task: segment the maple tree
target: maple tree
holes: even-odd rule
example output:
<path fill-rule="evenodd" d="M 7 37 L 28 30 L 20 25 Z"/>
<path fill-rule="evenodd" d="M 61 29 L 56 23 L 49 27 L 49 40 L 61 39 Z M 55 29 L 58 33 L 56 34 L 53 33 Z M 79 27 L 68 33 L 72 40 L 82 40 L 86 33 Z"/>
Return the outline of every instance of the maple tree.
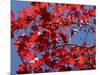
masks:
<path fill-rule="evenodd" d="M 96 33 L 96 27 L 95 29 L 96 21 L 96 17 L 95 19 L 96 13 L 96 7 L 94 6 L 90 6 L 92 7 L 87 9 L 85 5 L 73 4 L 59 4 L 55 3 L 35 2 L 31 2 L 31 7 L 25 7 L 19 14 L 18 18 L 16 19 L 14 18 L 15 16 L 12 9 L 11 16 L 11 38 L 12 40 L 15 39 L 15 41 L 13 45 L 17 50 L 17 53 L 21 60 L 21 62 L 18 67 L 16 71 L 18 74 L 33 73 L 53 72 L 67 71 L 80 70 L 86 70 L 95 69 L 96 67 L 95 54 L 96 56 L 96 45 L 94 41 L 94 44 L 92 46 L 88 46 L 86 40 L 89 33 L 94 34 Z M 77 35 L 81 30 L 85 32 L 86 34 L 86 36 L 82 35 L 85 39 L 83 40 L 82 44 L 76 44 L 70 43 L 71 38 Z M 16 32 L 20 32 L 18 31 L 23 30 L 25 31 L 25 33 L 21 33 L 19 34 L 15 37 Z M 37 55 L 41 54 L 40 55 L 40 56 Z M 96 39 L 91 39 L 94 40 Z M 29 27 L 29 31 L 28 29 Z M 28 35 L 27 33 L 28 31 Z"/>

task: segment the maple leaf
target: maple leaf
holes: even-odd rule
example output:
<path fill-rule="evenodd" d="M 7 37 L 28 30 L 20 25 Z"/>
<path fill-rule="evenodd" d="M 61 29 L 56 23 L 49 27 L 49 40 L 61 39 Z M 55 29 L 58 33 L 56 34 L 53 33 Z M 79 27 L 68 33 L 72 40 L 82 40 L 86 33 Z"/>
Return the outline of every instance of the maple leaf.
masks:
<path fill-rule="evenodd" d="M 42 64 L 44 63 L 40 60 L 42 59 L 34 58 L 34 60 L 31 60 L 30 63 L 30 67 L 38 68 L 41 64 Z"/>
<path fill-rule="evenodd" d="M 69 58 L 68 62 L 69 60 L 69 64 L 74 65 L 75 63 L 75 62 L 74 58 Z"/>
<path fill-rule="evenodd" d="M 51 20 L 51 14 L 45 9 L 47 8 L 43 8 L 42 10 L 41 8 L 40 16 L 41 14 L 41 19 L 45 20 L 43 21 L 46 22 L 50 22 Z"/>
<path fill-rule="evenodd" d="M 80 12 L 78 11 L 76 11 L 74 15 L 76 18 L 82 18 L 82 16 Z"/>
<path fill-rule="evenodd" d="M 26 60 L 30 60 L 34 59 L 34 55 L 29 53 L 26 53 L 24 57 Z"/>
<path fill-rule="evenodd" d="M 91 16 L 95 16 L 96 15 L 96 11 L 97 10 L 93 9 L 88 11 L 90 17 Z"/>
<path fill-rule="evenodd" d="M 74 5 L 70 4 L 70 7 L 72 11 L 76 11 L 76 9 L 80 8 L 80 5 L 76 4 L 72 4 Z"/>
<path fill-rule="evenodd" d="M 48 3 L 44 2 L 45 3 L 40 3 L 41 8 L 43 8 L 48 7 Z"/>
<path fill-rule="evenodd" d="M 81 5 L 81 7 L 80 7 L 83 12 L 85 9 L 85 5 Z"/>
<path fill-rule="evenodd" d="M 36 38 L 37 40 L 38 34 L 37 32 L 35 33 L 32 35 L 31 34 L 30 40 L 32 43 L 35 42 Z"/>
<path fill-rule="evenodd" d="M 58 5 L 57 5 L 54 10 L 57 16 L 61 16 L 60 10 L 60 6 Z"/>
<path fill-rule="evenodd" d="M 29 7 L 25 7 L 23 10 L 24 13 L 27 14 L 32 14 L 32 9 Z"/>
<path fill-rule="evenodd" d="M 25 18 L 25 16 L 26 14 L 22 11 L 18 13 L 20 14 L 19 17 L 20 18 Z"/>
<path fill-rule="evenodd" d="M 82 55 L 77 58 L 79 59 L 78 62 L 81 66 L 82 65 L 84 64 L 85 60 L 84 59 L 84 55 L 83 57 Z"/>
<path fill-rule="evenodd" d="M 68 43 L 68 37 L 64 32 L 60 32 L 60 36 L 61 36 L 63 41 L 66 43 Z"/>

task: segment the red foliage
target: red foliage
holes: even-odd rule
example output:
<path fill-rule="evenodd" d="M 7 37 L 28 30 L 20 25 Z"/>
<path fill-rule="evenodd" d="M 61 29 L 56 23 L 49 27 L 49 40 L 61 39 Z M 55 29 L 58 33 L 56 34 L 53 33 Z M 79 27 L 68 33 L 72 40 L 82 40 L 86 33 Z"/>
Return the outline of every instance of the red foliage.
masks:
<path fill-rule="evenodd" d="M 87 44 L 83 45 L 71 44 L 69 43 L 71 38 L 72 37 L 79 32 L 78 30 L 74 28 L 71 29 L 70 26 L 73 26 L 74 23 L 78 28 L 81 28 L 85 26 L 89 26 L 90 29 L 95 31 L 95 29 L 93 26 L 89 25 L 90 21 L 90 18 L 93 17 L 95 18 L 96 13 L 95 6 L 91 9 L 85 9 L 87 8 L 83 5 L 67 4 L 59 4 L 47 3 L 33 2 L 31 3 L 32 7 L 27 7 L 22 10 L 19 14 L 19 16 L 17 20 L 13 20 L 14 16 L 13 11 L 11 15 L 12 20 L 11 25 L 11 33 L 12 39 L 14 39 L 15 33 L 15 32 L 20 30 L 22 29 L 27 30 L 27 28 L 29 28 L 31 29 L 29 33 L 29 35 L 23 34 L 18 35 L 14 44 L 14 46 L 17 50 L 17 52 L 22 62 L 18 67 L 17 73 L 21 74 L 26 73 L 30 73 L 37 72 L 35 73 L 46 72 L 53 72 L 49 69 L 55 69 L 55 71 L 69 71 L 75 69 L 73 70 L 78 70 L 95 69 L 95 56 L 93 56 L 93 52 L 95 54 L 96 52 L 95 45 L 94 43 L 92 47 L 88 47 L 88 45 Z M 44 70 L 41 69 L 42 64 L 43 65 L 47 65 L 49 67 Z M 40 56 L 42 57 L 37 57 L 36 55 L 41 52 L 44 52 L 44 54 Z M 51 5 L 52 6 L 55 8 L 51 11 L 48 11 L 48 7 L 49 9 Z M 65 17 L 62 12 L 66 12 L 67 13 Z M 69 31 L 71 31 L 68 33 L 71 33 L 70 36 L 66 33 Z M 40 17 L 37 21 L 37 16 L 41 16 Z M 95 26 L 95 20 L 94 18 L 93 23 Z M 66 31 L 65 33 L 62 29 L 63 29 L 63 27 Z M 35 21 L 31 24 L 33 25 L 29 24 L 33 21 Z M 74 67 L 70 67 L 70 65 L 72 66 Z M 66 64 L 67 66 L 67 67 L 65 66 Z M 84 42 L 86 41 L 85 39 Z"/>

